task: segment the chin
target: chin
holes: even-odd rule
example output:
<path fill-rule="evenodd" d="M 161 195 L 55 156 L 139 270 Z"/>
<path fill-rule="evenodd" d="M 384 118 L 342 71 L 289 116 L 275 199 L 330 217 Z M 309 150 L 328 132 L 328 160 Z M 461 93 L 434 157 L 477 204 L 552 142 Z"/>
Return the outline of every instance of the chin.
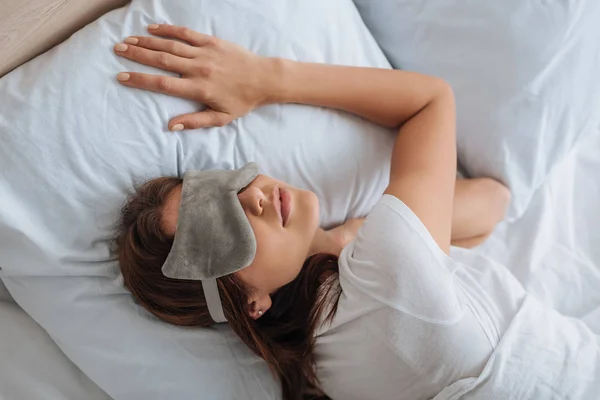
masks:
<path fill-rule="evenodd" d="M 316 230 L 319 225 L 319 216 L 320 210 L 319 201 L 317 195 L 311 191 L 305 190 L 307 191 L 302 191 L 303 201 L 305 205 L 307 213 L 307 216 L 314 225 Z"/>

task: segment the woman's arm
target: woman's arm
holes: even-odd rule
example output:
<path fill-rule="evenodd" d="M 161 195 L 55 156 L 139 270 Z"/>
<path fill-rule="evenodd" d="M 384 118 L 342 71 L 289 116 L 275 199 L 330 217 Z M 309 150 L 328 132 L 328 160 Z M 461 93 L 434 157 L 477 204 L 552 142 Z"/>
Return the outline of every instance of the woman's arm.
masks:
<path fill-rule="evenodd" d="M 152 34 L 185 40 L 187 44 L 156 38 L 137 37 L 126 39 L 127 48 L 118 45 L 114 48 L 118 54 L 137 61 L 181 74 L 180 78 L 131 73 L 121 82 L 128 86 L 152 90 L 196 100 L 209 105 L 208 111 L 175 118 L 170 124 L 171 129 L 223 125 L 259 106 L 271 103 L 291 102 L 330 107 L 356 114 L 388 127 L 400 127 L 393 152 L 390 183 L 386 192 L 399 198 L 410 207 L 425 225 L 444 252 L 449 252 L 456 165 L 454 99 L 450 87 L 440 79 L 416 73 L 402 71 L 303 63 L 279 59 L 259 57 L 233 44 L 183 28 L 164 25 L 150 29 Z"/>
<path fill-rule="evenodd" d="M 445 252 L 449 251 L 450 243 L 456 167 L 455 128 L 455 110 L 453 94 L 449 86 L 442 80 L 422 74 L 393 70 L 334 66 L 293 62 L 288 60 L 275 60 L 277 73 L 271 73 L 272 79 L 269 102 L 290 102 L 317 105 L 339 109 L 360 115 L 379 124 L 391 127 L 400 127 L 392 155 L 391 178 L 386 192 L 399 198 L 420 218 L 438 244 Z"/>
<path fill-rule="evenodd" d="M 441 79 L 417 73 L 404 71 L 305 63 L 282 59 L 270 59 L 271 81 L 267 87 L 268 92 L 267 103 L 282 103 L 289 102 L 316 105 L 338 109 L 359 115 L 380 125 L 388 127 L 398 127 L 422 110 L 437 94 L 449 87 Z"/>

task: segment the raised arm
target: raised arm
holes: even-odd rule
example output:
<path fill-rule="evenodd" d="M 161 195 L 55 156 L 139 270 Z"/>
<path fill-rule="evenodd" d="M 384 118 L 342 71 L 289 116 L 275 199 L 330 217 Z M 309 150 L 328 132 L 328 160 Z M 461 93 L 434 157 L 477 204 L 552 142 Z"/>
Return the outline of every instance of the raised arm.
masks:
<path fill-rule="evenodd" d="M 451 89 L 440 79 L 416 73 L 402 71 L 302 63 L 281 59 L 260 57 L 231 43 L 183 28 L 167 25 L 158 25 L 148 30 L 154 35 L 179 39 L 185 43 L 154 37 L 132 37 L 115 46 L 115 53 L 133 60 L 180 74 L 181 78 L 127 72 L 119 74 L 118 80 L 127 86 L 151 90 L 196 100 L 209 106 L 207 110 L 174 118 L 169 124 L 170 130 L 191 129 L 209 126 L 222 126 L 260 106 L 271 103 L 300 103 L 335 108 L 359 115 L 381 125 L 400 128 L 393 152 L 390 184 L 385 192 L 400 198 L 421 219 L 438 244 L 445 252 L 449 251 L 456 166 L 454 98 Z"/>
<path fill-rule="evenodd" d="M 416 73 L 392 70 L 347 67 L 300 63 L 284 60 L 270 61 L 278 65 L 274 69 L 270 101 L 277 102 L 291 102 L 316 105 L 339 109 L 360 115 L 382 125 L 390 127 L 400 127 L 393 151 L 390 184 L 385 192 L 399 198 L 420 218 L 438 244 L 445 252 L 449 252 L 456 170 L 455 126 L 455 110 L 454 99 L 450 86 L 440 79 Z"/>

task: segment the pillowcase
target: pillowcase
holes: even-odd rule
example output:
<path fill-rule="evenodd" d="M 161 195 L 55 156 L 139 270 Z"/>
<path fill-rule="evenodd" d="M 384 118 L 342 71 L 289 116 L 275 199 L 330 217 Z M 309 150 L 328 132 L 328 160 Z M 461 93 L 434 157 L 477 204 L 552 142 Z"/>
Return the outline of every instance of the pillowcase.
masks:
<path fill-rule="evenodd" d="M 43 329 L 37 324 L 14 302 L 2 301 L 0 295 L 0 357 L 3 361 L 0 365 L 0 396 L 4 399 L 36 399 L 55 400 L 74 399 L 97 400 L 110 400 L 108 396 L 103 392 L 69 361 Z M 4 290 L 0 281 L 0 293 Z"/>
<path fill-rule="evenodd" d="M 181 329 L 159 321 L 137 306 L 123 286 L 116 262 L 110 258 L 108 243 L 121 208 L 134 185 L 158 176 L 181 175 L 188 169 L 237 168 L 249 161 L 258 161 L 263 173 L 316 192 L 320 200 L 323 226 L 341 222 L 348 216 L 364 216 L 381 195 L 389 179 L 389 163 L 395 134 L 347 113 L 299 105 L 272 105 L 260 109 L 224 128 L 169 133 L 166 125 L 171 117 L 198 109 L 198 104 L 159 94 L 125 88 L 114 80 L 117 73 L 124 70 L 161 72 L 113 55 L 113 45 L 130 35 L 145 35 L 149 23 L 169 23 L 185 26 L 238 43 L 259 54 L 308 61 L 389 68 L 387 62 L 350 0 L 297 0 L 281 1 L 259 0 L 134 0 L 129 6 L 111 12 L 72 36 L 68 41 L 0 79 L 0 243 L 1 277 L 17 302 L 48 332 L 69 358 L 113 399 L 279 399 L 280 389 L 263 361 L 254 356 L 226 326 L 204 329 Z"/>
<path fill-rule="evenodd" d="M 452 84 L 457 99 L 458 127 L 458 158 L 470 176 L 491 176 L 509 185 L 514 196 L 508 215 L 514 220 L 525 211 L 532 195 L 555 165 L 560 162 L 579 140 L 590 134 L 597 134 L 600 123 L 600 5 L 597 0 L 561 1 L 487 0 L 439 0 L 427 1 L 373 0 L 354 0 L 364 20 L 393 66 L 440 76 Z"/>

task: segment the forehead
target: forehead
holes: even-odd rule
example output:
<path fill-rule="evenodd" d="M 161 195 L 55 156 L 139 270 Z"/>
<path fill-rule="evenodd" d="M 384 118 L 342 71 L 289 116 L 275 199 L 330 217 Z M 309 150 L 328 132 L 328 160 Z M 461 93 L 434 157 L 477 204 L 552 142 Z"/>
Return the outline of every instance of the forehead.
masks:
<path fill-rule="evenodd" d="M 182 185 L 180 184 L 169 193 L 166 198 L 161 213 L 162 222 L 162 227 L 166 234 L 170 235 L 174 235 L 176 231 L 182 192 Z"/>

